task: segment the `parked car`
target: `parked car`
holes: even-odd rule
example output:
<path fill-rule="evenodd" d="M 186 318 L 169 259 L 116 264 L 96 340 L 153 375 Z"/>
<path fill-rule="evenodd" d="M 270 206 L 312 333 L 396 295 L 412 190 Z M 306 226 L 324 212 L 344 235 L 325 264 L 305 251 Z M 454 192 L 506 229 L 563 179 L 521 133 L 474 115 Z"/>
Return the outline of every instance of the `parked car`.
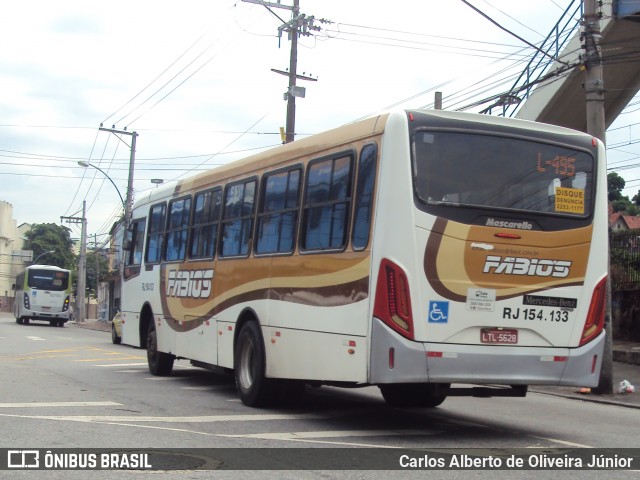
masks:
<path fill-rule="evenodd" d="M 117 312 L 114 317 L 112 321 L 112 326 L 111 330 L 112 334 L 112 344 L 121 344 L 122 328 L 122 324 L 121 313 Z"/>

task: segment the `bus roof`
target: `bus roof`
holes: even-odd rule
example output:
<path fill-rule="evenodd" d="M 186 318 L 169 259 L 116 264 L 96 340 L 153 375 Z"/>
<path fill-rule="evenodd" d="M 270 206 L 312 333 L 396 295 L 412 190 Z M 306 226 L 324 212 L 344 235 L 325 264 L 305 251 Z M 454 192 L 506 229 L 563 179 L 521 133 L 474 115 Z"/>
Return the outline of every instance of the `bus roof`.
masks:
<path fill-rule="evenodd" d="M 36 265 L 31 265 L 26 267 L 25 270 L 36 269 L 46 270 L 59 271 L 69 271 L 71 270 L 61 268 L 56 266 L 40 264 L 34 264 Z"/>
<path fill-rule="evenodd" d="M 266 168 L 277 168 L 280 163 L 290 162 L 294 158 L 302 157 L 311 151 L 316 155 L 322 155 L 322 151 L 330 149 L 340 145 L 345 145 L 383 132 L 388 114 L 383 114 L 307 137 L 284 145 L 275 147 L 265 151 L 200 173 L 181 181 L 174 185 L 169 185 L 155 189 L 135 202 L 137 206 L 141 204 L 151 203 L 168 195 L 179 196 L 180 192 L 204 188 L 211 185 L 229 181 L 246 176 L 248 173 Z"/>

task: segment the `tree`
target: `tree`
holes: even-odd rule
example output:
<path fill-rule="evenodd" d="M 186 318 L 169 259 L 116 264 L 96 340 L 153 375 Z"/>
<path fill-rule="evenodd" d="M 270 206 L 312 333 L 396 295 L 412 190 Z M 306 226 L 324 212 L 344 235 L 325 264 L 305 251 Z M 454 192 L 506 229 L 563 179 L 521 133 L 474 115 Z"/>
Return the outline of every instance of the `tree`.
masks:
<path fill-rule="evenodd" d="M 607 177 L 608 193 L 608 197 L 609 201 L 614 201 L 622 199 L 622 191 L 625 186 L 626 181 L 615 172 L 610 172 Z"/>
<path fill-rule="evenodd" d="M 86 258 L 86 287 L 89 293 L 92 297 L 97 298 L 97 287 L 99 282 L 103 281 L 105 277 L 109 274 L 109 265 L 107 259 L 99 252 L 94 251 L 92 252 L 88 252 Z M 96 271 L 96 266 L 98 270 Z"/>
<path fill-rule="evenodd" d="M 35 224 L 25 233 L 26 241 L 24 247 L 27 250 L 32 250 L 34 260 L 47 252 L 54 251 L 42 256 L 38 263 L 52 265 L 71 270 L 75 269 L 75 256 L 73 252 L 73 243 L 70 236 L 71 229 L 51 223 L 46 224 Z"/>

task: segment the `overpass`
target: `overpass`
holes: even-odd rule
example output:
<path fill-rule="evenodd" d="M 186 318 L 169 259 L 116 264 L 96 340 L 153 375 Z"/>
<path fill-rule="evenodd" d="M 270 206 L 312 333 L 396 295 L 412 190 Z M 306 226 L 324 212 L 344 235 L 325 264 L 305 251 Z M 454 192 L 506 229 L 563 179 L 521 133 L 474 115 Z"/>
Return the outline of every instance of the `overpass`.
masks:
<path fill-rule="evenodd" d="M 484 111 L 490 112 L 497 107 L 502 109 L 501 115 L 549 123 L 586 131 L 586 108 L 584 84 L 585 78 L 581 29 L 579 20 L 582 16 L 581 1 L 573 0 L 543 46 L 544 52 L 539 52 L 533 57 L 526 70 L 512 87 L 510 94 L 503 96 L 493 105 Z M 601 49 L 604 73 L 605 101 L 605 123 L 608 128 L 640 89 L 640 0 L 613 0 L 604 4 L 601 25 Z M 546 61 L 550 57 L 558 58 L 555 62 Z"/>

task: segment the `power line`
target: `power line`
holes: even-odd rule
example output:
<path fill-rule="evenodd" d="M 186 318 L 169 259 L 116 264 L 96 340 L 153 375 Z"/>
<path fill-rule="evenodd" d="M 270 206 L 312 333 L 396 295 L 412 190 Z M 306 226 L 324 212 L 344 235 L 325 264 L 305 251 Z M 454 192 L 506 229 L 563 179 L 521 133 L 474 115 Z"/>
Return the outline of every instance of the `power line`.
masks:
<path fill-rule="evenodd" d="M 550 55 L 535 45 L 529 42 L 500 24 L 471 4 L 466 0 L 460 0 L 465 4 L 495 25 L 502 30 L 509 34 L 518 39 L 529 46 L 535 49 L 539 52 L 553 60 L 566 65 L 566 63 L 557 58 Z"/>

